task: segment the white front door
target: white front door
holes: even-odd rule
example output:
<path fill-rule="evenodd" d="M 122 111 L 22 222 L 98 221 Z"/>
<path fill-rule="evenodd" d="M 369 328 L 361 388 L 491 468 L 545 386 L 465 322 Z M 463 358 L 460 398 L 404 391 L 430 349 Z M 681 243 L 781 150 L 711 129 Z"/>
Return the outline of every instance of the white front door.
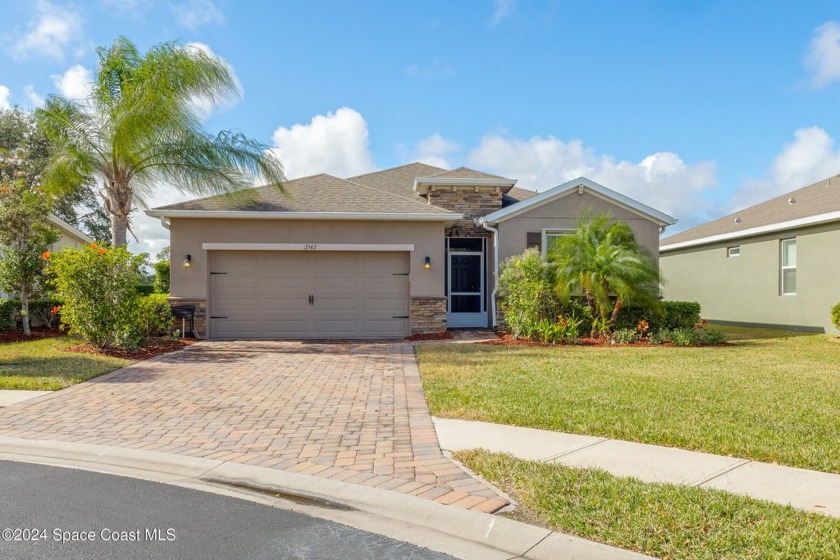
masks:
<path fill-rule="evenodd" d="M 485 292 L 485 238 L 448 238 L 447 243 L 447 282 L 448 290 L 447 313 L 447 327 L 487 327 L 487 314 Z"/>

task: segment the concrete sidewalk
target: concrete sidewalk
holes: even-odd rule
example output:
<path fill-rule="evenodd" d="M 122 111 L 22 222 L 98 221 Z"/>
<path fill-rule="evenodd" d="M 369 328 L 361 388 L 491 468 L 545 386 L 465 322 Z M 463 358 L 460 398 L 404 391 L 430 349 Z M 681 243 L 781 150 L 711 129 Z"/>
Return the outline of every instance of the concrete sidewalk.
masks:
<path fill-rule="evenodd" d="M 44 395 L 53 393 L 53 391 L 20 390 L 19 390 L 0 390 L 0 409 Z"/>
<path fill-rule="evenodd" d="M 634 477 L 646 482 L 668 483 L 719 489 L 840 518 L 840 475 L 751 461 L 743 459 L 610 439 L 480 422 L 434 418 L 434 423 L 442 449 L 449 451 L 483 448 L 495 452 L 506 452 L 523 459 L 562 464 L 567 466 L 599 468 L 617 476 Z"/>

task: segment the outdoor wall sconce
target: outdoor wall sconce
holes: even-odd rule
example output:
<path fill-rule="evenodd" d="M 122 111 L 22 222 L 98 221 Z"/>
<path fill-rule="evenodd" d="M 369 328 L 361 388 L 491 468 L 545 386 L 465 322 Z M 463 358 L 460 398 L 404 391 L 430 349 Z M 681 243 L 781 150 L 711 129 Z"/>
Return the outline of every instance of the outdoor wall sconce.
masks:
<path fill-rule="evenodd" d="M 431 261 L 429 256 L 426 256 L 424 261 L 424 265 L 423 266 L 425 270 L 427 270 L 431 269 Z"/>
<path fill-rule="evenodd" d="M 191 255 L 189 254 L 187 254 L 184 259 L 183 261 L 183 265 L 186 269 L 187 268 L 191 267 Z"/>

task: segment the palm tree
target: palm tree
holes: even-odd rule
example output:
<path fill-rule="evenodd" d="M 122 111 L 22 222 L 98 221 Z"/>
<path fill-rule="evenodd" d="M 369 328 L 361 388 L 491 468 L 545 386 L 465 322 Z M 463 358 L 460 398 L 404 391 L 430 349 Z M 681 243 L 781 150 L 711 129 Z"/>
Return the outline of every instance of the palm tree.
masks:
<path fill-rule="evenodd" d="M 99 61 L 90 98 L 79 102 L 52 95 L 36 114 L 39 125 L 55 147 L 41 181 L 49 191 L 59 193 L 80 188 L 89 180 L 101 185 L 101 194 L 110 217 L 113 244 L 118 246 L 126 243 L 126 234 L 130 227 L 130 214 L 135 204 L 143 206 L 158 185 L 169 184 L 181 192 L 206 195 L 234 192 L 253 185 L 257 179 L 283 190 L 284 178 L 282 166 L 263 145 L 240 134 L 226 131 L 214 136 L 205 132 L 196 111 L 196 101 L 209 101 L 215 105 L 238 94 L 237 82 L 228 64 L 197 48 L 170 43 L 154 46 L 142 56 L 128 39 L 120 37 L 108 48 L 97 48 Z"/>
<path fill-rule="evenodd" d="M 557 238 L 548 252 L 549 260 L 557 267 L 558 291 L 568 297 L 575 294 L 582 294 L 592 310 L 594 317 L 615 322 L 622 307 L 629 304 L 638 304 L 658 307 L 660 277 L 657 265 L 646 249 L 638 244 L 632 231 L 626 223 L 612 220 L 609 215 L 583 216 L 579 218 L 575 233 Z"/>

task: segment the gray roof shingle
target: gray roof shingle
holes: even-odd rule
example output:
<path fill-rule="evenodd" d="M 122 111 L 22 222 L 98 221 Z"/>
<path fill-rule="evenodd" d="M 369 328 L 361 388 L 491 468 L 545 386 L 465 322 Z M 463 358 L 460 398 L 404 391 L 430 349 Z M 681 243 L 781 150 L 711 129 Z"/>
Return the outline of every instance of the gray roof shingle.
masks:
<path fill-rule="evenodd" d="M 763 226 L 768 226 L 784 222 L 811 217 L 822 214 L 840 211 L 840 175 L 833 177 L 782 195 L 666 238 L 661 241 L 661 246 L 698 240 L 717 235 L 731 234 Z"/>
<path fill-rule="evenodd" d="M 249 189 L 238 195 L 220 195 L 187 201 L 158 208 L 155 210 L 235 211 L 282 212 L 405 213 L 440 214 L 454 214 L 453 212 L 416 200 L 325 174 L 310 176 L 286 182 L 288 196 L 273 187 L 261 187 Z"/>

